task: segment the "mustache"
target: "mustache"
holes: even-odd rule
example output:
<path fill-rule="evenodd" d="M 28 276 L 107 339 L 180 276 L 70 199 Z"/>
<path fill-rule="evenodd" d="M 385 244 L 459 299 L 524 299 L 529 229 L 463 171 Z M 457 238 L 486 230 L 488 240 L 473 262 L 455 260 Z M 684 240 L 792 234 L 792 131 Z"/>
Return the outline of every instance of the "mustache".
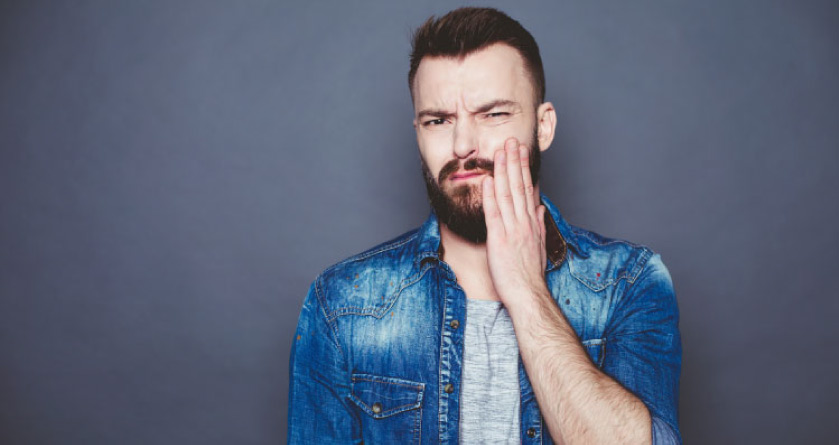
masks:
<path fill-rule="evenodd" d="M 494 170 L 494 163 L 492 159 L 478 158 L 471 158 L 463 163 L 463 170 L 467 171 L 474 170 L 482 170 L 487 172 L 492 177 Z M 459 170 L 460 168 L 461 161 L 457 159 L 453 159 L 445 164 L 440 171 L 438 175 L 438 183 L 442 183 L 447 178 Z"/>

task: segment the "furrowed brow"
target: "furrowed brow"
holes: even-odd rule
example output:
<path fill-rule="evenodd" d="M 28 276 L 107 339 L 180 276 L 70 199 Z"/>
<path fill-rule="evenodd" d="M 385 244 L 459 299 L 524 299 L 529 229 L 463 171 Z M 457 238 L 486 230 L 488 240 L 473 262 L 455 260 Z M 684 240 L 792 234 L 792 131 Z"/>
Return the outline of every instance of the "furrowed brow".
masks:
<path fill-rule="evenodd" d="M 420 119 L 428 117 L 441 118 L 446 118 L 454 116 L 455 114 L 451 112 L 443 110 L 433 109 L 427 109 L 417 112 L 417 119 Z"/>
<path fill-rule="evenodd" d="M 516 101 L 499 99 L 489 102 L 478 107 L 475 111 L 476 114 L 484 113 L 496 108 L 501 107 L 516 107 L 519 105 Z"/>
<path fill-rule="evenodd" d="M 510 107 L 519 108 L 519 103 L 513 100 L 501 99 L 497 100 L 494 100 L 481 105 L 474 111 L 474 114 L 478 114 L 485 113 L 493 109 L 501 107 Z M 428 117 L 441 118 L 449 118 L 455 116 L 455 113 L 448 111 L 437 109 L 426 109 L 418 112 L 417 115 L 417 119 L 420 119 Z"/>

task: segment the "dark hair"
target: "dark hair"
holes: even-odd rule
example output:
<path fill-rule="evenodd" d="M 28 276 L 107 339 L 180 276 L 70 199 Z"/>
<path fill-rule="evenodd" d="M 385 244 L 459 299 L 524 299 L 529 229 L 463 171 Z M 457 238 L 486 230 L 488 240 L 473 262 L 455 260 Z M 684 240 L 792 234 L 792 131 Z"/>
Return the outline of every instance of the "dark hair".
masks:
<path fill-rule="evenodd" d="M 545 93 L 544 71 L 538 47 L 533 37 L 521 24 L 504 13 L 492 8 L 463 7 L 452 11 L 439 18 L 432 16 L 413 33 L 408 79 L 410 91 L 413 99 L 413 82 L 421 60 L 428 56 L 439 56 L 463 58 L 477 51 L 496 43 L 504 43 L 517 50 L 524 59 L 525 67 L 529 72 L 533 83 L 535 100 L 537 105 L 544 101 Z"/>

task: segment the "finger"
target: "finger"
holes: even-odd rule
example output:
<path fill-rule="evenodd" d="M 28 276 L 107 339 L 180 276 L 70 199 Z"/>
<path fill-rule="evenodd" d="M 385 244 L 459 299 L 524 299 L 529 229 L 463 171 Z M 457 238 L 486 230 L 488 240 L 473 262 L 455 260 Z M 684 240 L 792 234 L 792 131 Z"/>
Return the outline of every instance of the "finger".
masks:
<path fill-rule="evenodd" d="M 528 213 L 525 206 L 526 204 L 524 193 L 524 187 L 521 168 L 520 151 L 518 143 L 507 143 L 505 146 L 507 154 L 507 175 L 509 179 L 509 185 L 515 214 L 518 221 L 524 221 Z"/>
<path fill-rule="evenodd" d="M 537 206 L 535 202 L 534 193 L 534 188 L 532 181 L 529 163 L 529 150 L 525 145 L 521 145 L 521 167 L 525 197 L 525 204 L 528 214 L 531 218 L 535 219 Z"/>
<path fill-rule="evenodd" d="M 483 206 L 488 235 L 499 232 L 503 233 L 504 227 L 500 212 L 496 202 L 492 177 L 486 177 L 482 183 Z"/>
<path fill-rule="evenodd" d="M 494 161 L 494 189 L 496 201 L 505 229 L 511 229 L 515 223 L 516 218 L 512 200 L 507 172 L 507 162 L 505 149 L 496 150 Z"/>

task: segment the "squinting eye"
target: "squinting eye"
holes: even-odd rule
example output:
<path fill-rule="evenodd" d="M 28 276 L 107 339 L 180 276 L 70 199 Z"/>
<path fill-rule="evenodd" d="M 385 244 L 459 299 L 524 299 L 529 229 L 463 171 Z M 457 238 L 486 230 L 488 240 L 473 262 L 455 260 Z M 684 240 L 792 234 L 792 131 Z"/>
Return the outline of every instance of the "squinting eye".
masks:
<path fill-rule="evenodd" d="M 505 117 L 509 115 L 509 113 L 507 112 L 492 112 L 494 113 L 489 113 L 486 115 L 488 118 Z"/>
<path fill-rule="evenodd" d="M 433 126 L 440 125 L 444 123 L 445 123 L 445 119 L 439 118 L 441 119 L 436 119 L 427 121 L 422 124 L 425 126 Z"/>

